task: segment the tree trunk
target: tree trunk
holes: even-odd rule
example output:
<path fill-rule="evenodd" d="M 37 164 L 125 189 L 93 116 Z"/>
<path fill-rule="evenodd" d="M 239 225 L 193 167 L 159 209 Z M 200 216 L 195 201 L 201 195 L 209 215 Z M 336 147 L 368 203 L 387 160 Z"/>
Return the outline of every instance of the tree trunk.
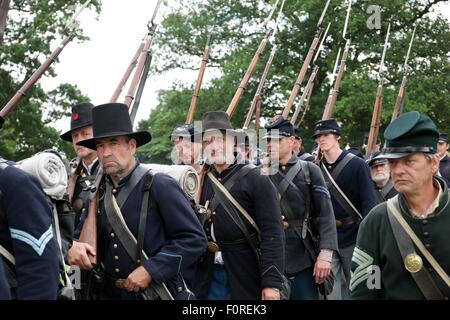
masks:
<path fill-rule="evenodd" d="M 0 0 L 0 44 L 2 44 L 4 36 L 4 34 L 6 26 L 6 22 L 9 9 L 9 6 L 10 0 Z"/>

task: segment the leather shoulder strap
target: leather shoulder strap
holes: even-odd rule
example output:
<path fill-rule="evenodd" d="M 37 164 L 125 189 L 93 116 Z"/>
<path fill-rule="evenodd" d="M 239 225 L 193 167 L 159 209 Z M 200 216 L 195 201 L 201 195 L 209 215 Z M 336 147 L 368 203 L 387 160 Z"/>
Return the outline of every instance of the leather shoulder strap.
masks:
<path fill-rule="evenodd" d="M 409 235 L 400 222 L 397 217 L 400 213 L 398 203 L 398 195 L 392 199 L 388 200 L 387 209 L 390 223 L 396 242 L 404 262 L 408 255 L 417 255 L 414 245 Z M 422 267 L 418 272 L 410 272 L 410 273 L 420 290 L 427 300 L 443 300 L 444 296 L 437 286 L 431 275 L 426 268 Z"/>
<path fill-rule="evenodd" d="M 335 181 L 339 176 L 342 171 L 353 157 L 355 157 L 355 155 L 351 153 L 347 153 L 344 157 L 337 165 L 334 169 L 331 175 Z"/>
<path fill-rule="evenodd" d="M 234 185 L 242 178 L 246 176 L 249 172 L 256 168 L 256 166 L 252 164 L 246 164 L 240 168 L 228 179 L 227 179 L 223 185 L 227 190 L 231 190 Z M 210 201 L 210 208 L 213 212 L 216 209 L 219 204 L 219 202 L 215 195 L 214 195 Z M 212 172 L 211 175 L 213 175 Z"/>
<path fill-rule="evenodd" d="M 119 194 L 117 198 L 117 202 L 119 206 L 121 208 L 129 196 L 130 194 L 148 171 L 144 166 L 140 165 L 139 164 L 135 170 L 134 170 L 130 179 L 122 189 L 121 189 Z"/>
<path fill-rule="evenodd" d="M 300 171 L 302 167 L 299 160 L 287 171 L 286 175 L 281 174 L 283 178 L 282 180 L 277 186 L 278 193 L 279 193 L 282 198 L 284 194 L 290 185 L 294 187 L 294 188 L 298 190 L 298 189 L 293 182 L 294 179 Z"/>
<path fill-rule="evenodd" d="M 320 167 L 323 174 L 328 187 L 331 194 L 336 200 L 339 204 L 349 215 L 360 221 L 364 218 L 362 216 L 353 204 L 338 185 L 328 170 L 322 162 Z"/>
<path fill-rule="evenodd" d="M 211 172 L 206 173 L 211 180 L 213 184 L 217 187 L 217 191 L 220 191 L 236 208 L 255 229 L 259 235 L 262 233 L 254 220 L 249 214 L 239 203 L 228 191 L 217 179 Z"/>
<path fill-rule="evenodd" d="M 301 160 L 305 160 L 304 161 L 308 158 L 312 156 L 312 155 L 308 153 L 305 153 L 299 156 L 300 161 Z"/>
<path fill-rule="evenodd" d="M 388 183 L 387 184 L 380 192 L 384 199 L 386 199 L 386 197 L 392 189 L 394 187 L 394 183 L 393 183 L 392 179 L 389 179 Z"/>

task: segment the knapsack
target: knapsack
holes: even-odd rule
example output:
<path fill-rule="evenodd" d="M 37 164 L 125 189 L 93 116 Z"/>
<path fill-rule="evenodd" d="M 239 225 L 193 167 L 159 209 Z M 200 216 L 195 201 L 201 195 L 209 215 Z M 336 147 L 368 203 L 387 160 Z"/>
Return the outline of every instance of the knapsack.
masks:
<path fill-rule="evenodd" d="M 0 173 L 9 165 L 13 165 L 29 173 L 38 179 L 45 193 L 47 202 L 52 210 L 52 223 L 54 238 L 59 249 L 58 256 L 60 273 L 59 299 L 75 299 L 74 290 L 67 272 L 69 268 L 65 263 L 64 257 L 66 256 L 73 239 L 73 230 L 75 214 L 72 210 L 65 192 L 67 185 L 67 170 L 62 158 L 56 151 L 51 150 L 47 150 L 37 154 L 32 157 L 19 162 L 17 164 L 1 160 Z M 14 270 L 5 263 L 7 276 L 10 286 L 13 288 L 17 286 Z M 12 254 L 2 247 L 1 253 L 12 265 L 11 260 Z M 6 223 L 6 214 L 2 211 L 0 206 L 0 223 Z M 60 175 L 61 181 L 56 181 L 57 175 Z M 2 196 L 0 193 L 0 202 Z"/>

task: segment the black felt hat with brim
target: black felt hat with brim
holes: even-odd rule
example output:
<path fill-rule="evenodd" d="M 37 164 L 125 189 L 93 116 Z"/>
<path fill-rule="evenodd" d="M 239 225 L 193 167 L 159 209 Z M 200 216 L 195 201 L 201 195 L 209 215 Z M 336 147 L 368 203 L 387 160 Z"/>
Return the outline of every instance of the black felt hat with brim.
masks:
<path fill-rule="evenodd" d="M 386 146 L 383 150 L 381 155 L 383 158 L 390 159 L 402 158 L 416 152 L 420 152 L 433 154 L 436 153 L 439 134 L 436 125 L 428 116 L 422 115 L 419 112 L 413 111 L 404 114 L 388 125 L 384 133 L 384 136 L 386 140 Z"/>
<path fill-rule="evenodd" d="M 229 117 L 227 113 L 222 111 L 212 111 L 204 114 L 202 118 L 202 133 L 203 133 L 214 130 L 227 131 L 233 131 L 233 128 Z"/>
<path fill-rule="evenodd" d="M 95 106 L 91 103 L 80 103 L 72 107 L 70 130 L 60 135 L 60 138 L 65 141 L 72 142 L 72 132 L 76 130 L 87 126 L 92 125 L 92 110 Z"/>
<path fill-rule="evenodd" d="M 82 141 L 76 144 L 95 150 L 96 150 L 96 141 L 99 139 L 120 136 L 127 136 L 136 140 L 137 147 L 141 146 L 151 141 L 151 136 L 149 132 L 145 131 L 133 132 L 132 125 L 128 111 L 128 107 L 124 104 L 120 103 L 109 103 L 94 107 L 92 110 L 93 130 L 93 138 Z"/>

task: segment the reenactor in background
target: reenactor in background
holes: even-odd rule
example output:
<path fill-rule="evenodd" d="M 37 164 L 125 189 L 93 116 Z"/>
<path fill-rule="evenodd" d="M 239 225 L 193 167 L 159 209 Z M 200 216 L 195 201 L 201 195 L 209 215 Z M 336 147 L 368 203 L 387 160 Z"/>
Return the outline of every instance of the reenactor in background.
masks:
<path fill-rule="evenodd" d="M 59 271 L 58 252 L 57 243 L 53 233 L 52 222 L 53 213 L 40 184 L 36 178 L 8 163 L 5 159 L 0 159 L 0 258 L 0 264 L 4 263 L 5 271 L 8 281 L 12 299 L 43 300 L 56 299 L 58 291 Z"/>
<path fill-rule="evenodd" d="M 71 161 L 71 169 L 67 191 L 71 205 L 76 214 L 74 227 L 76 228 L 81 219 L 82 215 L 86 212 L 88 204 L 88 195 L 93 184 L 94 180 L 99 168 L 97 155 L 96 151 L 76 144 L 80 141 L 92 138 L 93 134 L 92 123 L 92 109 L 94 105 L 90 103 L 81 103 L 72 107 L 70 129 L 59 137 L 65 141 L 71 142 L 76 153 L 77 157 Z"/>
<path fill-rule="evenodd" d="M 376 192 L 376 200 L 377 204 L 384 202 L 393 197 L 397 194 L 394 184 L 391 178 L 390 172 L 390 168 L 389 164 L 388 159 L 384 158 L 380 151 L 376 151 L 371 153 L 366 161 L 370 169 Z"/>
<path fill-rule="evenodd" d="M 285 256 L 285 272 L 292 281 L 290 300 L 318 300 L 319 296 L 317 285 L 323 283 L 330 274 L 333 252 L 338 250 L 336 228 L 330 195 L 327 189 L 322 173 L 316 164 L 299 159 L 293 148 L 296 143 L 296 136 L 293 124 L 281 117 L 266 125 L 267 152 L 271 158 L 271 169 L 267 173 L 277 189 L 280 200 L 286 239 Z M 311 234 L 308 230 L 315 230 L 315 234 Z M 319 241 L 315 244 L 312 236 Z"/>
<path fill-rule="evenodd" d="M 304 149 L 303 143 L 298 126 L 292 126 L 294 127 L 295 135 L 295 139 L 293 147 L 293 150 L 294 154 L 298 156 L 300 160 L 308 161 L 312 162 L 316 159 L 315 158 L 314 156 L 306 152 L 305 147 Z"/>
<path fill-rule="evenodd" d="M 367 144 L 368 146 L 369 133 L 365 133 L 363 141 L 362 150 L 364 152 L 366 152 Z M 372 151 L 373 152 L 380 152 L 381 150 L 381 141 L 378 137 L 375 145 Z"/>
<path fill-rule="evenodd" d="M 368 166 L 362 159 L 340 148 L 339 142 L 341 134 L 341 129 L 334 118 L 317 122 L 314 128 L 313 136 L 318 144 L 322 153 L 322 157 L 319 156 L 319 164 L 330 192 L 335 216 L 338 236 L 339 253 L 333 256 L 332 269 L 336 279 L 334 289 L 329 299 L 348 299 L 350 294 L 349 288 L 351 260 L 360 222 L 375 205 L 375 193 Z"/>
<path fill-rule="evenodd" d="M 361 224 L 353 257 L 351 288 L 353 299 L 405 299 L 409 300 L 426 299 L 448 299 L 450 295 L 450 279 L 448 275 L 450 271 L 450 205 L 449 192 L 444 180 L 434 175 L 439 167 L 439 156 L 435 153 L 439 136 L 436 126 L 429 117 L 421 115 L 417 112 L 409 112 L 399 117 L 386 128 L 384 135 L 387 143 L 382 156 L 389 159 L 392 179 L 399 194 L 386 202 L 374 208 Z"/>
<path fill-rule="evenodd" d="M 437 148 L 437 153 L 440 159 L 440 164 L 439 169 L 440 175 L 446 180 L 448 187 L 450 184 L 450 158 L 448 154 L 449 145 L 448 134 L 444 133 L 440 133 Z"/>
<path fill-rule="evenodd" d="M 169 137 L 175 148 L 172 155 L 174 164 L 178 164 L 191 165 L 197 172 L 200 170 L 200 166 L 202 162 L 201 145 L 201 134 L 196 130 L 192 124 L 184 124 L 176 126 Z"/>
<path fill-rule="evenodd" d="M 281 215 L 275 188 L 267 176 L 262 175 L 259 168 L 249 164 L 237 162 L 236 143 L 236 135 L 226 112 L 215 111 L 204 114 L 202 126 L 203 130 L 203 148 L 208 169 L 201 196 L 200 203 L 210 209 L 212 215 L 205 225 L 205 229 L 208 239 L 208 250 L 198 263 L 195 285 L 195 291 L 199 299 L 244 300 L 275 300 L 280 299 L 280 289 L 282 289 L 284 266 L 284 233 L 282 228 Z M 239 209 L 223 191 L 218 184 L 222 184 L 240 207 Z"/>
<path fill-rule="evenodd" d="M 105 174 L 104 180 L 100 187 L 101 196 L 98 206 L 99 210 L 97 227 L 99 234 L 98 252 L 88 244 L 75 241 L 69 252 L 69 262 L 83 269 L 89 269 L 93 267 L 88 258 L 88 254 L 96 256 L 104 274 L 104 281 L 96 290 L 100 300 L 121 300 L 138 299 L 136 293 L 141 292 L 154 282 L 158 284 L 165 282 L 170 289 L 173 296 L 177 293 L 176 289 L 183 286 L 180 273 L 189 284 L 195 271 L 195 263 L 206 248 L 206 240 L 201 226 L 185 194 L 174 179 L 165 174 L 160 173 L 152 174 L 135 159 L 136 149 L 151 140 L 151 134 L 145 131 L 133 132 L 127 105 L 118 103 L 111 103 L 98 106 L 92 109 L 93 123 L 93 138 L 79 142 L 79 144 L 96 151 Z M 124 235 L 121 231 L 127 228 L 137 241 L 134 251 L 130 246 L 131 236 Z M 113 219 L 121 215 L 121 219 Z"/>

